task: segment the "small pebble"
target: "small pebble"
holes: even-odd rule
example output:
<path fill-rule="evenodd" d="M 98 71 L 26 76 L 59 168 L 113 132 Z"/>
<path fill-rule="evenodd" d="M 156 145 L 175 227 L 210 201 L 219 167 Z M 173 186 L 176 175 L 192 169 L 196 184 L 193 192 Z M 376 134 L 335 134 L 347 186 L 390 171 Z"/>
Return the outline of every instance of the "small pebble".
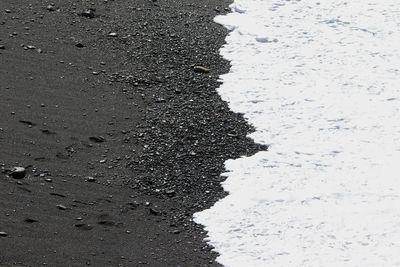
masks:
<path fill-rule="evenodd" d="M 27 218 L 23 221 L 27 223 L 33 223 L 38 222 L 38 220 L 31 218 Z"/>
<path fill-rule="evenodd" d="M 194 66 L 193 68 L 195 72 L 200 73 L 209 73 L 210 71 L 211 70 L 202 66 Z"/>
<path fill-rule="evenodd" d="M 67 208 L 67 207 L 61 204 L 58 204 L 56 207 L 61 210 L 66 210 Z"/>
<path fill-rule="evenodd" d="M 6 237 L 9 235 L 5 232 L 0 232 L 0 237 Z"/>
<path fill-rule="evenodd" d="M 45 8 L 49 11 L 55 11 L 56 9 L 53 5 L 49 5 Z"/>
<path fill-rule="evenodd" d="M 95 182 L 96 180 L 97 179 L 91 176 L 87 176 L 86 179 L 87 182 Z"/>
<path fill-rule="evenodd" d="M 175 195 L 175 191 L 171 189 L 170 190 L 166 190 L 165 193 L 167 196 L 172 197 Z"/>
<path fill-rule="evenodd" d="M 156 216 L 160 215 L 160 212 L 157 210 L 153 208 L 149 208 L 149 213 L 152 215 Z"/>
<path fill-rule="evenodd" d="M 89 18 L 94 18 L 95 16 L 95 10 L 93 9 L 86 9 L 80 13 L 81 16 Z"/>
<path fill-rule="evenodd" d="M 97 143 L 101 143 L 105 142 L 105 138 L 102 136 L 92 136 L 88 138 L 90 139 L 88 140 L 90 140 Z"/>
<path fill-rule="evenodd" d="M 16 179 L 21 179 L 25 177 L 26 173 L 26 169 L 23 167 L 14 167 L 11 171 L 10 176 Z"/>

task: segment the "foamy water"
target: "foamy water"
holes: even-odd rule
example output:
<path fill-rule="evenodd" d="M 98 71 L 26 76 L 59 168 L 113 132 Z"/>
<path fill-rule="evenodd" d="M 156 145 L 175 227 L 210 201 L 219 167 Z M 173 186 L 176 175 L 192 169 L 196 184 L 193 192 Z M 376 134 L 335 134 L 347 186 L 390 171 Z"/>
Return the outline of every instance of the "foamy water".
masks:
<path fill-rule="evenodd" d="M 319 1 L 305 0 L 287 1 L 244 0 L 233 3 L 230 15 L 216 17 L 216 21 L 232 30 L 220 53 L 233 64 L 230 73 L 222 76 L 223 85 L 218 90 L 224 100 L 228 101 L 233 111 L 242 113 L 257 130 L 251 136 L 256 142 L 271 145 L 268 152 L 260 152 L 254 156 L 226 162 L 227 178 L 223 185 L 230 195 L 216 203 L 211 209 L 195 214 L 195 221 L 204 225 L 209 234 L 209 241 L 221 255 L 217 261 L 227 266 L 374 266 L 400 266 L 400 5 L 400 1 L 386 0 Z"/>

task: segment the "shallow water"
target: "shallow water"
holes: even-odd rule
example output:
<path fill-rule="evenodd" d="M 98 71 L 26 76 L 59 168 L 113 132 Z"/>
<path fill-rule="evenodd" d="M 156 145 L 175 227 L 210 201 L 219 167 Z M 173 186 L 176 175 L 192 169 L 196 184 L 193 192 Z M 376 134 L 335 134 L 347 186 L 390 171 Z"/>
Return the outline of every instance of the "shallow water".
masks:
<path fill-rule="evenodd" d="M 318 1 L 304 0 L 293 1 L 243 0 L 232 3 L 232 13 L 215 20 L 232 30 L 220 53 L 233 64 L 230 73 L 221 77 L 223 83 L 218 90 L 224 100 L 228 101 L 233 111 L 243 113 L 256 130 L 251 136 L 256 142 L 270 145 L 269 151 L 259 153 L 254 156 L 226 162 L 227 178 L 223 185 L 229 196 L 216 203 L 211 209 L 195 214 L 195 221 L 204 225 L 209 233 L 209 241 L 221 255 L 217 261 L 227 266 L 400 266 L 400 36 L 400 2 L 389 0 Z"/>

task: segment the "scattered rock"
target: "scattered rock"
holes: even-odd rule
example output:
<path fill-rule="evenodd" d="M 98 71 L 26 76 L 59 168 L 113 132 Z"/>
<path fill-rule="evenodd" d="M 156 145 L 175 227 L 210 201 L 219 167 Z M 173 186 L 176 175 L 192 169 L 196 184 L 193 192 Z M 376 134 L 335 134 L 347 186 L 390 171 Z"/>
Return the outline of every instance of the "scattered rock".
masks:
<path fill-rule="evenodd" d="M 126 161 L 135 171 L 139 172 L 143 171 L 146 176 L 142 180 L 141 176 L 130 175 L 129 180 L 132 179 L 131 185 L 150 192 L 156 188 L 168 195 L 176 195 L 176 201 L 177 205 L 173 207 L 176 211 L 170 211 L 166 203 L 166 210 L 173 215 L 177 214 L 177 218 L 182 219 L 184 223 L 187 223 L 185 216 L 180 214 L 186 213 L 185 206 L 194 207 L 193 203 L 200 202 L 207 206 L 213 202 L 221 193 L 219 187 L 220 172 L 223 171 L 223 163 L 226 159 L 239 154 L 252 153 L 252 147 L 241 139 L 236 143 L 231 144 L 224 139 L 226 135 L 226 129 L 235 128 L 238 123 L 240 139 L 246 135 L 246 126 L 236 114 L 230 114 L 227 109 L 213 89 L 216 85 L 215 78 L 208 80 L 208 75 L 195 74 L 194 72 L 197 71 L 208 73 L 209 69 L 199 66 L 201 68 L 187 67 L 193 62 L 199 62 L 200 56 L 202 64 L 213 68 L 213 73 L 218 74 L 223 71 L 227 71 L 226 64 L 219 64 L 218 54 L 210 50 L 207 45 L 199 45 L 195 44 L 196 53 L 190 53 L 186 56 L 185 51 L 189 51 L 193 48 L 190 42 L 186 42 L 180 38 L 176 38 L 174 42 L 169 42 L 168 36 L 164 41 L 165 45 L 158 48 L 149 45 L 151 49 L 148 59 L 147 54 L 148 50 L 138 50 L 137 58 L 142 59 L 141 55 L 145 55 L 145 60 L 151 60 L 154 61 L 154 69 L 157 70 L 158 66 L 158 59 L 167 59 L 167 64 L 178 59 L 182 66 L 178 66 L 177 71 L 173 70 L 169 71 L 160 66 L 162 76 L 165 75 L 166 85 L 160 85 L 152 80 L 153 65 L 150 64 L 145 66 L 143 72 L 134 73 L 132 78 L 126 79 L 127 83 L 135 84 L 135 90 L 132 90 L 132 94 L 143 93 L 146 99 L 156 99 L 153 94 L 158 96 L 158 92 L 167 99 L 168 103 L 155 107 L 154 112 L 147 116 L 147 108 L 140 110 L 145 118 L 144 137 L 136 138 L 136 129 L 133 127 L 130 143 L 126 145 L 129 149 L 138 147 L 139 151 L 136 153 L 127 153 L 132 154 L 132 159 Z M 79 144 L 80 140 L 77 139 L 77 144 L 75 148 L 71 147 L 67 148 L 68 156 L 60 153 L 57 157 L 68 159 L 69 158 L 73 159 L 75 151 L 81 152 L 81 150 L 86 153 Z M 199 159 L 195 159 L 185 156 L 187 151 L 193 151 L 193 143 L 202 149 L 198 151 Z M 206 36 L 200 36 L 201 40 L 206 37 L 204 44 L 213 43 L 213 50 L 219 47 L 219 40 L 210 39 Z M 70 226 L 79 232 L 79 229 L 85 229 L 87 224 L 72 226 L 75 223 L 82 223 L 79 221 L 74 221 L 75 216 L 71 217 L 73 221 Z M 203 196 L 204 188 L 216 187 L 216 193 L 209 196 Z M 110 33 L 106 31 L 102 34 L 111 41 L 115 41 L 118 37 L 117 33 Z M 163 215 L 161 208 L 149 209 L 150 214 L 149 219 L 153 215 Z M 86 25 L 80 25 L 78 20 L 74 27 L 82 27 L 82 31 L 87 30 L 97 29 L 98 25 L 94 28 Z M 144 33 L 143 40 L 152 39 L 157 40 L 158 36 L 152 36 L 152 31 Z M 177 15 L 177 19 L 181 19 L 183 24 L 186 20 L 189 24 L 194 18 Z M 58 187 L 57 190 L 68 192 L 70 179 L 67 178 L 67 173 L 65 173 L 68 187 Z M 140 148 L 143 143 L 150 144 L 150 148 L 142 154 Z M 75 43 L 69 42 L 69 47 L 77 52 L 82 52 L 83 49 L 79 51 L 74 47 Z M 58 14 L 45 12 L 51 18 L 45 18 L 46 22 L 54 16 L 58 16 Z M 141 32 L 138 32 L 138 40 L 131 40 L 139 43 L 142 39 Z M 198 35 L 194 35 L 185 40 L 198 40 Z M 165 27 L 160 26 L 160 33 L 168 32 Z M 182 97 L 175 97 L 169 93 L 174 93 L 178 94 L 182 94 Z M 64 195 L 48 192 L 54 196 L 65 197 Z M 110 153 L 108 156 L 111 162 L 115 155 Z M 94 21 L 82 18 L 80 20 L 90 23 Z M 140 17 L 148 13 L 145 7 Z M 6 43 L 8 51 L 14 47 Z M 201 76 L 201 79 L 193 80 L 193 76 Z M 146 207 L 141 207 L 138 212 L 139 215 L 143 208 L 146 213 Z M 135 195 L 141 204 L 143 198 Z M 64 202 L 64 204 L 73 206 L 73 202 Z M 49 201 L 56 201 L 55 205 L 58 201 L 51 196 Z M 200 25 L 199 29 L 203 27 L 204 22 L 200 21 Z M 106 176 L 112 176 L 111 172 L 103 174 Z M 204 179 L 198 176 L 199 173 L 204 174 Z M 138 205 L 135 203 L 129 207 L 135 208 Z M 103 228 L 94 222 L 94 227 Z M 93 162 L 93 156 L 86 161 Z M 102 60 L 109 60 L 111 57 L 106 57 Z M 93 208 L 97 210 L 99 208 L 96 204 Z M 224 30 L 222 32 L 219 36 L 224 36 Z M 59 212 L 69 214 L 69 211 Z M 157 27 L 150 26 L 156 31 Z M 164 93 L 163 88 L 169 89 Z M 138 100 L 139 108 L 142 103 Z M 76 153 L 77 157 L 83 153 Z M 71 20 L 78 19 L 72 16 Z M 175 190 L 168 191 L 170 188 L 174 188 Z M 75 35 L 77 33 L 73 33 L 67 36 Z M 39 42 L 33 44 L 40 46 Z M 101 155 L 97 160 L 103 159 Z M 214 57 L 208 57 L 210 53 Z M 156 220 L 161 217 L 153 217 Z M 160 125 L 161 131 L 157 130 Z M 108 25 L 101 28 L 106 29 Z M 35 132 L 37 129 L 30 129 Z M 47 5 L 42 3 L 42 7 Z M 153 21 L 149 17 L 148 21 Z M 88 47 L 90 43 L 85 43 Z M 148 47 L 145 42 L 144 47 Z M 110 68 L 114 65 L 110 63 Z M 204 105 L 202 100 L 206 100 Z M 17 113 L 22 113 L 19 109 Z M 81 166 L 85 166 L 85 161 Z M 77 192 L 72 192 L 71 196 Z M 119 34 L 123 35 L 122 30 Z M 111 40 L 112 37 L 116 37 L 115 39 Z M 58 199 L 64 201 L 67 199 Z M 13 236 L 15 233 L 9 233 Z M 174 54 L 179 51 L 178 55 Z M 78 13 L 82 10 L 78 9 Z M 154 116 L 154 113 L 159 116 Z M 89 34 L 93 33 L 88 31 Z M 92 153 L 94 155 L 100 155 Z"/>
<path fill-rule="evenodd" d="M 4 50 L 5 48 L 5 46 L 4 45 L 0 45 L 0 50 Z"/>
<path fill-rule="evenodd" d="M 5 11 L 4 9 L 5 13 L 9 13 L 13 12 L 9 9 L 5 9 Z"/>
<path fill-rule="evenodd" d="M 119 35 L 115 32 L 112 32 L 107 35 L 110 37 L 116 37 Z"/>
<path fill-rule="evenodd" d="M 200 73 L 209 73 L 210 71 L 211 70 L 207 68 L 202 66 L 194 66 L 193 68 L 195 72 Z"/>
<path fill-rule="evenodd" d="M 11 171 L 10 176 L 14 178 L 15 179 L 21 179 L 25 177 L 26 173 L 26 169 L 23 167 L 14 167 Z"/>

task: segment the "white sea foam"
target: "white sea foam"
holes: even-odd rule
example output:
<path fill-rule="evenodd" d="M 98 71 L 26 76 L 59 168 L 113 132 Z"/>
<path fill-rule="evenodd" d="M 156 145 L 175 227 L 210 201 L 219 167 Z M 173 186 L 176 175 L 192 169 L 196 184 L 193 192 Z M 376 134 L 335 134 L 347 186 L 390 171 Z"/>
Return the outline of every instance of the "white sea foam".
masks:
<path fill-rule="evenodd" d="M 319 0 L 237 0 L 232 6 L 232 13 L 217 17 L 215 21 L 233 29 L 220 53 L 233 64 L 230 73 L 221 77 L 223 83 L 218 91 L 234 112 L 242 112 L 257 131 L 250 135 L 256 142 L 271 145 L 268 152 L 261 152 L 251 157 L 226 161 L 227 179 L 222 185 L 230 195 L 216 203 L 211 209 L 195 214 L 195 221 L 204 225 L 209 235 L 209 241 L 221 255 L 217 261 L 227 266 L 374 266 L 400 266 L 400 26 L 400 2 L 391 0 Z"/>

